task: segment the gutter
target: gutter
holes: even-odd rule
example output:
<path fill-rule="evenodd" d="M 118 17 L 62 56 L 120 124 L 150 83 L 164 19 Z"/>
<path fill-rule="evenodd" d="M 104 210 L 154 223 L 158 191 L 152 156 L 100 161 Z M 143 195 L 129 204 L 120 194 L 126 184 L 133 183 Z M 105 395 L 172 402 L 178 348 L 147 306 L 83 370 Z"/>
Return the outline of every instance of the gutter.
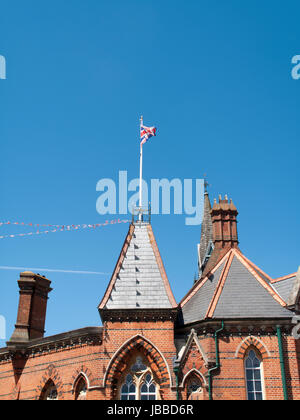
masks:
<path fill-rule="evenodd" d="M 218 330 L 216 330 L 214 334 L 215 342 L 215 349 L 216 363 L 215 367 L 212 368 L 208 370 L 208 376 L 209 396 L 209 400 L 213 400 L 212 393 L 212 372 L 218 369 L 219 369 L 220 365 L 219 355 L 218 340 L 218 333 L 224 330 L 224 322 L 222 319 L 222 327 Z"/>
<path fill-rule="evenodd" d="M 278 343 L 280 360 L 281 374 L 282 382 L 282 386 L 283 390 L 284 400 L 288 400 L 288 395 L 286 378 L 286 374 L 284 362 L 284 356 L 283 352 L 282 339 L 281 328 L 278 324 L 276 327 Z"/>

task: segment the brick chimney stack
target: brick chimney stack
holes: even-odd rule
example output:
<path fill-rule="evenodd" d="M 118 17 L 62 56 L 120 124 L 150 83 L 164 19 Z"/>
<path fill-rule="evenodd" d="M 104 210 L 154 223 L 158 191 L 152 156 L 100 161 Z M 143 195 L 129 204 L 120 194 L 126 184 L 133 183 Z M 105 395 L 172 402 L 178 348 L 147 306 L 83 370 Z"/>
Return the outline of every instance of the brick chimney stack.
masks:
<path fill-rule="evenodd" d="M 20 274 L 20 278 L 18 281 L 20 298 L 19 301 L 17 320 L 13 334 L 7 344 L 10 347 L 21 345 L 33 339 L 44 337 L 44 332 L 48 294 L 52 290 L 50 287 L 51 281 L 40 275 L 29 272 L 24 272 Z"/>
<path fill-rule="evenodd" d="M 215 248 L 219 249 L 237 247 L 238 245 L 237 222 L 237 218 L 238 212 L 231 199 L 229 202 L 226 194 L 224 200 L 220 195 L 218 204 L 215 198 L 213 207 L 211 211 L 211 215 L 213 228 L 213 240 Z"/>

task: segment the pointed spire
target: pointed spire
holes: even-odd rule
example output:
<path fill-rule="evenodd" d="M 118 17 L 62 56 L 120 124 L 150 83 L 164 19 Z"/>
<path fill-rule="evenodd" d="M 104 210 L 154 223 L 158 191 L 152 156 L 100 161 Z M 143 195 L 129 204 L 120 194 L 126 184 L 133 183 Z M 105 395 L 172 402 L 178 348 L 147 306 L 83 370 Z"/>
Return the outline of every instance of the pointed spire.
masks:
<path fill-rule="evenodd" d="M 151 223 L 138 221 L 131 224 L 118 261 L 111 279 L 105 294 L 99 306 L 100 313 L 104 311 L 116 310 L 133 309 L 139 310 L 146 309 L 172 309 L 177 307 L 163 264 L 152 229 Z"/>
<path fill-rule="evenodd" d="M 209 254 L 209 249 L 212 244 L 213 235 L 212 230 L 211 207 L 211 205 L 208 192 L 205 189 L 204 198 L 204 206 L 203 219 L 201 227 L 201 237 L 199 246 L 198 259 L 198 263 L 199 273 L 201 273 L 207 261 L 207 258 Z"/>

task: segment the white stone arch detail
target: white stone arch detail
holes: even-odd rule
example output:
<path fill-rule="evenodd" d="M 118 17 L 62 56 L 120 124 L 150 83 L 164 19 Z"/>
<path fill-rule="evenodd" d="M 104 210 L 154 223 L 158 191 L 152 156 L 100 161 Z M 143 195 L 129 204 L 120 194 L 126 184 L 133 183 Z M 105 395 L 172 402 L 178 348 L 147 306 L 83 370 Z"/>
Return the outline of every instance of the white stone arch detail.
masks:
<path fill-rule="evenodd" d="M 263 346 L 267 353 L 268 357 L 271 357 L 271 354 L 268 348 L 264 342 L 262 340 L 255 336 L 249 336 L 247 337 L 241 341 L 241 342 L 238 346 L 235 353 L 235 358 L 238 358 L 238 354 L 240 350 L 240 349 L 245 342 L 250 339 L 254 339 L 258 342 Z M 255 347 L 256 347 L 255 344 L 251 344 Z M 249 346 L 247 342 L 247 344 L 247 349 Z M 259 351 L 258 348 L 257 350 Z"/>
<path fill-rule="evenodd" d="M 192 368 L 191 370 L 186 373 L 180 385 L 178 386 L 181 388 L 183 388 L 185 384 L 185 382 L 189 375 L 194 372 L 195 373 L 199 375 L 202 378 L 204 387 L 208 387 L 208 385 L 205 377 L 200 371 L 195 368 Z"/>
<path fill-rule="evenodd" d="M 159 353 L 163 360 L 167 368 L 168 373 L 170 382 L 170 388 L 173 387 L 172 375 L 171 374 L 169 366 L 164 356 L 158 348 L 154 345 L 152 341 L 145 337 L 139 334 L 133 336 L 122 344 L 114 354 L 111 358 L 109 363 L 106 369 L 105 374 L 103 380 L 103 387 L 105 388 L 106 379 L 111 366 L 119 352 L 124 348 L 132 341 L 138 338 L 140 338 L 145 341 L 147 342 Z"/>
<path fill-rule="evenodd" d="M 72 389 L 72 393 L 76 392 L 75 391 L 75 385 L 80 377 L 83 377 L 86 381 L 87 386 L 87 390 L 91 389 L 90 388 L 90 382 L 88 377 L 85 373 L 81 371 L 77 376 L 73 382 Z"/>

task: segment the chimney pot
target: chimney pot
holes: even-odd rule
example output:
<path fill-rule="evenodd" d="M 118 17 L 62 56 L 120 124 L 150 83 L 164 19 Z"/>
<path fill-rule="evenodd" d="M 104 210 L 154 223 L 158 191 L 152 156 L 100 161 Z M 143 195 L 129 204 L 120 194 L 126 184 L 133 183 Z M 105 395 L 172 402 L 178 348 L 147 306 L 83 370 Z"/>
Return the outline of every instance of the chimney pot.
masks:
<path fill-rule="evenodd" d="M 225 195 L 225 200 L 220 200 L 219 204 L 215 203 L 211 211 L 211 215 L 213 228 L 213 241 L 216 248 L 230 248 L 238 246 L 237 223 L 237 217 L 238 213 L 236 208 L 231 199 L 229 204 L 228 201 L 228 197 L 229 196 Z"/>
<path fill-rule="evenodd" d="M 27 271 L 20 274 L 20 278 L 18 281 L 20 298 L 19 296 L 19 305 L 16 326 L 11 338 L 7 343 L 8 347 L 14 347 L 19 346 L 35 338 L 42 338 L 44 335 L 44 328 L 45 324 L 48 295 L 52 289 L 50 287 L 51 281 L 40 275 Z"/>

